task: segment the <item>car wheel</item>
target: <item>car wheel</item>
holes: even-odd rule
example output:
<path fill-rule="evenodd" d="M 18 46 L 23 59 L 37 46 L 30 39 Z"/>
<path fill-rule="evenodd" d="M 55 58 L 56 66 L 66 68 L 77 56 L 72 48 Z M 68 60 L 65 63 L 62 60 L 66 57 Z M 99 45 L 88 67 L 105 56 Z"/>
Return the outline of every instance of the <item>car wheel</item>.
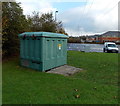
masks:
<path fill-rule="evenodd" d="M 103 52 L 105 52 L 105 48 L 104 47 Z"/>
<path fill-rule="evenodd" d="M 107 53 L 109 53 L 109 50 L 107 50 Z"/>

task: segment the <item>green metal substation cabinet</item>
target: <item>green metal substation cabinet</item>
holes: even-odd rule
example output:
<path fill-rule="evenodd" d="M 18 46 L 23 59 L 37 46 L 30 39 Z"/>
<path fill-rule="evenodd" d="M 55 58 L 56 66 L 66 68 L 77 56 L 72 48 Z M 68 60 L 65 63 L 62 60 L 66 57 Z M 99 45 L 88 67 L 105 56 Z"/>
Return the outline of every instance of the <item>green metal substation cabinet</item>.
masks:
<path fill-rule="evenodd" d="M 67 38 L 69 37 L 63 34 L 54 33 L 44 32 L 24 32 L 26 33 L 19 34 L 20 42 L 20 61 L 21 65 L 30 68 L 35 69 L 41 71 L 45 71 L 62 65 L 67 64 Z"/>

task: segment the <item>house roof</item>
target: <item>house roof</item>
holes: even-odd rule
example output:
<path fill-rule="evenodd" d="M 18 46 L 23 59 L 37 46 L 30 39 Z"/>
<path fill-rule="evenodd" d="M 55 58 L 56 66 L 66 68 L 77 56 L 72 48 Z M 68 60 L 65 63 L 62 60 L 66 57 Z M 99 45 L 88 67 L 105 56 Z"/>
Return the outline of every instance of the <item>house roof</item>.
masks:
<path fill-rule="evenodd" d="M 109 31 L 100 35 L 103 36 L 113 36 L 113 35 L 117 37 L 120 37 L 120 31 Z"/>

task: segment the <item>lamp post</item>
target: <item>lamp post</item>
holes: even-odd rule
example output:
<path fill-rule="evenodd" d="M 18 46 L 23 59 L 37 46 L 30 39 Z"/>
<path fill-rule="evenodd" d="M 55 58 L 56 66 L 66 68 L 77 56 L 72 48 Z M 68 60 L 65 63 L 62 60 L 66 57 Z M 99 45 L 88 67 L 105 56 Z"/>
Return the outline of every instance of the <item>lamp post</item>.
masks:
<path fill-rule="evenodd" d="M 56 17 L 56 13 L 58 13 L 58 11 L 55 11 L 55 22 L 57 18 Z"/>

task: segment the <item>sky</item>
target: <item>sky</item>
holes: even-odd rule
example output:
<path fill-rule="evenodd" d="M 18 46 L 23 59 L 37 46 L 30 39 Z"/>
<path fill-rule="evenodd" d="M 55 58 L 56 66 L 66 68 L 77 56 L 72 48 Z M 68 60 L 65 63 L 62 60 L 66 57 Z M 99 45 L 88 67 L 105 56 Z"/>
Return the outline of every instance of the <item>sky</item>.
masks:
<path fill-rule="evenodd" d="M 54 17 L 55 17 L 55 11 L 58 11 L 58 13 L 56 13 L 56 20 L 58 21 L 62 21 L 64 29 L 69 35 L 70 36 L 79 36 L 86 35 L 99 34 L 103 33 L 107 31 L 114 31 L 118 30 L 118 4 L 119 0 L 16 0 L 17 2 L 21 2 L 21 6 L 23 9 L 23 13 L 26 15 L 32 15 L 32 13 L 33 11 L 40 12 L 40 14 L 45 13 L 52 12 Z"/>

